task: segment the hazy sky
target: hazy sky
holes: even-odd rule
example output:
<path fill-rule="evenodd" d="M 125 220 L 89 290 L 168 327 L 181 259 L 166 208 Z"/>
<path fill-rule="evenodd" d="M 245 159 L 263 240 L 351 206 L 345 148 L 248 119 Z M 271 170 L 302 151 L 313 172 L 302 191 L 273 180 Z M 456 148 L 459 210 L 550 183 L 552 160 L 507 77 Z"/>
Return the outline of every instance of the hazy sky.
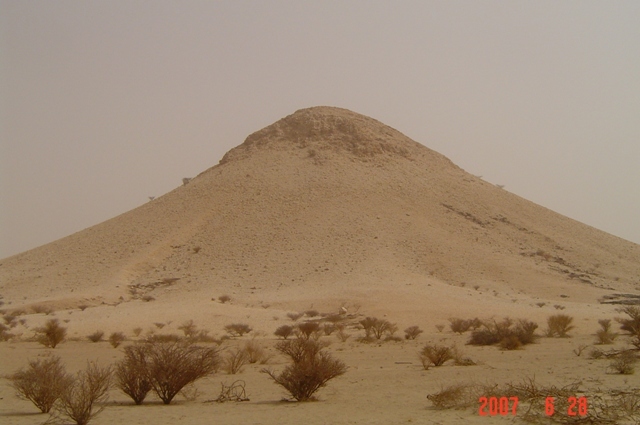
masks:
<path fill-rule="evenodd" d="M 525 198 L 583 222 L 640 244 L 640 1 L 626 1 L 237 1 L 0 1 L 0 258 L 44 244 L 128 211 L 179 186 L 183 177 L 193 176 L 216 164 L 226 151 L 242 142 L 247 135 L 301 108 L 320 105 L 340 106 L 375 118 L 444 155 L 464 169 Z"/>

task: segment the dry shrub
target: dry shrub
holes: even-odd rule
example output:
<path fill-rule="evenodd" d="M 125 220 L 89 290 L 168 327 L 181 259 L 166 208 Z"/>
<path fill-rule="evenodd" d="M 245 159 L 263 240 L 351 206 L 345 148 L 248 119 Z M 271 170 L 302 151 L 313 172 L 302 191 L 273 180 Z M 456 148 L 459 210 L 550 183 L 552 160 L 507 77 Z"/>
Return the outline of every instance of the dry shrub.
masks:
<path fill-rule="evenodd" d="M 168 343 L 179 342 L 184 340 L 184 338 L 176 334 L 150 334 L 145 338 L 145 342 L 150 343 Z"/>
<path fill-rule="evenodd" d="M 385 334 L 392 336 L 397 330 L 397 326 L 394 324 L 386 320 L 373 317 L 368 317 L 360 321 L 360 324 L 363 328 L 365 330 L 366 338 L 374 337 L 374 338 L 379 340 Z"/>
<path fill-rule="evenodd" d="M 427 399 L 431 402 L 436 409 L 442 409 L 461 408 L 468 407 L 473 404 L 477 404 L 477 397 L 470 395 L 471 386 L 466 384 L 454 384 L 441 389 L 439 392 L 427 395 Z"/>
<path fill-rule="evenodd" d="M 56 401 L 71 383 L 72 379 L 67 373 L 59 357 L 54 356 L 48 359 L 33 361 L 29 361 L 29 365 L 27 369 L 18 371 L 9 377 L 11 384 L 19 397 L 31 401 L 42 413 L 48 413 Z"/>
<path fill-rule="evenodd" d="M 251 332 L 252 328 L 247 324 L 238 323 L 234 323 L 234 324 L 227 325 L 223 328 L 226 330 L 228 334 L 234 337 L 238 336 L 240 337 L 247 333 Z"/>
<path fill-rule="evenodd" d="M 573 317 L 567 315 L 561 314 L 550 316 L 547 320 L 548 327 L 546 331 L 546 336 L 551 337 L 569 337 L 568 332 L 575 328 L 571 324 L 573 321 Z"/>
<path fill-rule="evenodd" d="M 471 325 L 471 321 L 470 320 L 466 320 L 459 318 L 450 318 L 449 321 L 452 332 L 456 333 L 461 334 L 468 331 L 469 330 Z"/>
<path fill-rule="evenodd" d="M 139 337 L 143 329 L 141 327 L 137 327 L 133 329 L 133 332 L 134 336 Z"/>
<path fill-rule="evenodd" d="M 102 411 L 104 407 L 94 410 L 94 404 L 103 403 L 108 399 L 108 391 L 111 386 L 112 372 L 110 367 L 100 367 L 94 362 L 89 362 L 86 369 L 79 371 L 71 383 L 60 396 L 59 400 L 56 404 L 56 410 L 59 415 L 69 418 L 77 425 L 85 425 L 94 417 Z"/>
<path fill-rule="evenodd" d="M 337 326 L 335 324 L 331 323 L 326 323 L 322 326 L 322 330 L 323 332 L 326 336 L 329 336 L 334 332 L 337 330 Z"/>
<path fill-rule="evenodd" d="M 274 333 L 277 336 L 281 337 L 286 340 L 290 336 L 292 335 L 294 331 L 294 327 L 289 325 L 280 325 L 282 326 L 278 327 Z"/>
<path fill-rule="evenodd" d="M 140 405 L 144 400 L 152 387 L 147 371 L 147 361 L 146 354 L 147 346 L 143 345 L 125 346 L 125 355 L 123 359 L 116 363 L 115 370 L 116 386 L 132 399 L 136 405 Z"/>
<path fill-rule="evenodd" d="M 627 306 L 616 311 L 626 314 L 630 318 L 616 318 L 616 321 L 621 324 L 621 329 L 628 332 L 633 335 L 639 334 L 640 330 L 640 307 L 632 306 Z"/>
<path fill-rule="evenodd" d="M 36 335 L 36 340 L 41 344 L 47 347 L 54 348 L 65 339 L 66 335 L 66 328 L 61 326 L 60 325 L 58 319 L 49 319 L 43 327 L 39 327 L 35 329 Z"/>
<path fill-rule="evenodd" d="M 112 332 L 109 337 L 109 341 L 113 348 L 117 348 L 120 344 L 126 340 L 124 333 L 120 332 Z"/>
<path fill-rule="evenodd" d="M 426 371 L 432 366 L 438 367 L 444 364 L 445 362 L 454 358 L 453 352 L 451 348 L 446 346 L 435 345 L 431 345 L 427 344 L 423 348 L 419 353 L 419 357 L 423 366 Z"/>
<path fill-rule="evenodd" d="M 305 310 L 304 315 L 305 315 L 310 318 L 315 317 L 319 315 L 319 313 L 317 310 L 311 309 L 306 311 Z"/>
<path fill-rule="evenodd" d="M 607 319 L 602 319 L 597 321 L 601 327 L 596 333 L 596 343 L 602 345 L 606 345 L 613 344 L 614 340 L 617 338 L 618 334 L 611 332 L 611 320 Z"/>
<path fill-rule="evenodd" d="M 221 295 L 223 296 L 219 296 L 218 299 L 223 304 L 231 300 L 231 297 L 227 295 Z"/>
<path fill-rule="evenodd" d="M 521 346 L 535 342 L 537 335 L 534 333 L 538 326 L 535 322 L 521 319 L 514 325 L 513 319 L 505 318 L 501 321 L 485 321 L 482 325 L 482 329 L 473 330 L 468 344 L 473 345 L 489 345 L 500 344 L 501 348 L 509 350 L 520 348 Z"/>
<path fill-rule="evenodd" d="M 317 339 L 320 329 L 320 324 L 317 322 L 305 322 L 301 323 L 297 326 L 298 334 L 306 339 L 313 337 Z"/>
<path fill-rule="evenodd" d="M 405 339 L 410 340 L 415 340 L 423 331 L 417 326 L 410 326 L 404 330 L 405 334 Z"/>
<path fill-rule="evenodd" d="M 243 367 L 248 361 L 248 356 L 244 349 L 235 348 L 234 350 L 229 350 L 223 361 L 223 368 L 228 374 L 233 375 L 241 372 Z"/>
<path fill-rule="evenodd" d="M 346 365 L 341 361 L 332 357 L 329 353 L 322 351 L 322 345 L 315 340 L 297 338 L 299 339 L 283 341 L 276 345 L 276 349 L 287 356 L 292 360 L 292 364 L 286 367 L 279 375 L 269 369 L 263 369 L 262 372 L 268 374 L 274 382 L 287 390 L 296 401 L 307 401 L 312 399 L 314 394 L 330 380 L 345 373 L 347 369 Z"/>
<path fill-rule="evenodd" d="M 291 319 L 292 321 L 296 321 L 301 317 L 303 316 L 303 313 L 289 312 L 291 313 L 287 313 L 287 317 Z"/>
<path fill-rule="evenodd" d="M 99 330 L 87 336 L 88 339 L 92 342 L 96 343 L 102 341 L 104 334 L 104 332 Z"/>
<path fill-rule="evenodd" d="M 220 363 L 219 351 L 215 348 L 196 346 L 187 341 L 164 343 L 148 343 L 145 352 L 147 371 L 153 390 L 165 404 L 169 404 L 178 392 L 186 385 L 216 372 Z"/>
<path fill-rule="evenodd" d="M 259 362 L 264 365 L 268 360 L 270 356 L 267 355 L 264 349 L 260 346 L 258 342 L 254 340 L 250 340 L 244 345 L 242 349 L 245 353 L 247 357 L 247 361 L 252 364 Z"/>
<path fill-rule="evenodd" d="M 611 361 L 609 368 L 612 372 L 616 374 L 620 374 L 629 375 L 635 373 L 635 364 L 638 359 L 634 353 L 630 351 L 625 351 Z"/>

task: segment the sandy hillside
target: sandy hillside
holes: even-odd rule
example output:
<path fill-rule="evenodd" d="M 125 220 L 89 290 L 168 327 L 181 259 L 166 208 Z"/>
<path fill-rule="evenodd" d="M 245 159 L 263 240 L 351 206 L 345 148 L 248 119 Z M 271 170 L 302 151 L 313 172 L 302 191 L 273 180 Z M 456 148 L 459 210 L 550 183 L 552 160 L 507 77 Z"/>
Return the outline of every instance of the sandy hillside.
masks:
<path fill-rule="evenodd" d="M 0 292 L 4 312 L 23 319 L 10 329 L 16 338 L 0 345 L 0 357 L 12 359 L 0 368 L 0 374 L 10 373 L 30 359 L 53 351 L 29 341 L 35 328 L 54 316 L 67 326 L 71 340 L 54 349 L 74 371 L 89 358 L 111 363 L 123 355 L 105 342 L 90 344 L 85 335 L 96 330 L 125 332 L 130 340 L 141 339 L 150 332 L 180 333 L 178 326 L 188 320 L 220 337 L 226 324 L 242 321 L 253 326 L 253 336 L 274 354 L 275 328 L 291 322 L 286 313 L 313 310 L 330 314 L 346 308 L 345 323 L 352 337 L 343 343 L 333 335 L 325 336 L 331 352 L 344 360 L 351 369 L 321 393 L 321 402 L 302 405 L 277 402 L 284 394 L 251 364 L 243 374 L 253 394 L 249 403 L 216 405 L 201 403 L 219 391 L 220 382 L 234 379 L 224 375 L 202 380 L 200 398 L 171 407 L 150 404 L 133 412 L 125 396 L 113 390 L 112 403 L 94 423 L 169 423 L 189 416 L 187 423 L 207 423 L 212 414 L 227 419 L 225 423 L 310 423 L 489 423 L 497 418 L 480 418 L 474 410 L 431 411 L 426 397 L 451 381 L 506 382 L 536 375 L 543 384 L 562 384 L 583 379 L 587 388 L 633 388 L 634 381 L 605 373 L 607 364 L 572 353 L 577 346 L 593 344 L 598 319 L 621 317 L 616 308 L 635 301 L 640 293 L 640 247 L 539 206 L 465 172 L 443 156 L 375 120 L 344 109 L 319 107 L 300 110 L 253 134 L 211 168 L 167 194 L 122 215 L 39 248 L 0 260 Z M 540 335 L 548 316 L 561 313 L 574 317 L 573 339 L 545 338 L 523 350 L 501 351 L 495 347 L 462 348 L 478 365 L 468 368 L 448 365 L 425 371 L 415 355 L 426 342 L 464 346 L 469 334 L 457 335 L 448 328 L 448 318 L 527 318 L 539 323 Z M 364 344 L 354 341 L 363 333 L 356 324 L 367 315 L 394 321 L 400 330 L 418 324 L 425 332 L 415 341 Z M 6 380 L 0 381 L 0 423 L 33 424 L 32 404 L 15 399 Z M 282 367 L 285 359 L 274 355 L 273 367 Z M 135 326 L 145 330 L 139 337 L 132 334 Z M 626 339 L 619 338 L 617 348 L 626 347 Z M 247 336 L 222 345 L 240 344 Z M 231 298 L 227 303 L 218 301 L 223 294 Z"/>

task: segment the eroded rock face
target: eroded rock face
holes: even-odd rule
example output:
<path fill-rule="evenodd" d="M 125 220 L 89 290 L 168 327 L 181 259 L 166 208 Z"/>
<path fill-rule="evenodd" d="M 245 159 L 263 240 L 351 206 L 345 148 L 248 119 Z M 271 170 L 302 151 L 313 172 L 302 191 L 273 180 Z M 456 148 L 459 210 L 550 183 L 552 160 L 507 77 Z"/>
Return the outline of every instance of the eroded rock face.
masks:
<path fill-rule="evenodd" d="M 443 161 L 453 166 L 446 158 L 415 142 L 396 130 L 376 120 L 348 110 L 334 107 L 314 107 L 297 111 L 271 125 L 248 136 L 244 143 L 228 152 L 219 163 L 223 163 L 244 158 L 259 150 L 268 149 L 274 150 L 305 149 L 309 157 L 315 159 L 317 164 L 334 156 L 346 156 L 353 160 L 366 161 L 415 160 L 431 155 L 433 160 Z"/>

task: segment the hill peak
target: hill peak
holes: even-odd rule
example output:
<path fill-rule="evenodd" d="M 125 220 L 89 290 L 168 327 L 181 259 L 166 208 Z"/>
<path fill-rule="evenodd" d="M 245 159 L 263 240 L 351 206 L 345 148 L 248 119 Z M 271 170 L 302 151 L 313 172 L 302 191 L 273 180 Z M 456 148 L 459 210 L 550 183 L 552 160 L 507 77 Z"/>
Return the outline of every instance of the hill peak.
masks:
<path fill-rule="evenodd" d="M 248 136 L 242 144 L 228 152 L 219 163 L 223 164 L 235 160 L 243 159 L 257 151 L 268 150 L 306 149 L 309 156 L 313 157 L 319 155 L 325 158 L 335 155 L 347 156 L 353 159 L 366 162 L 377 161 L 385 161 L 401 158 L 413 160 L 426 154 L 441 156 L 419 144 L 398 131 L 372 118 L 338 107 L 319 106 L 302 109 Z"/>

